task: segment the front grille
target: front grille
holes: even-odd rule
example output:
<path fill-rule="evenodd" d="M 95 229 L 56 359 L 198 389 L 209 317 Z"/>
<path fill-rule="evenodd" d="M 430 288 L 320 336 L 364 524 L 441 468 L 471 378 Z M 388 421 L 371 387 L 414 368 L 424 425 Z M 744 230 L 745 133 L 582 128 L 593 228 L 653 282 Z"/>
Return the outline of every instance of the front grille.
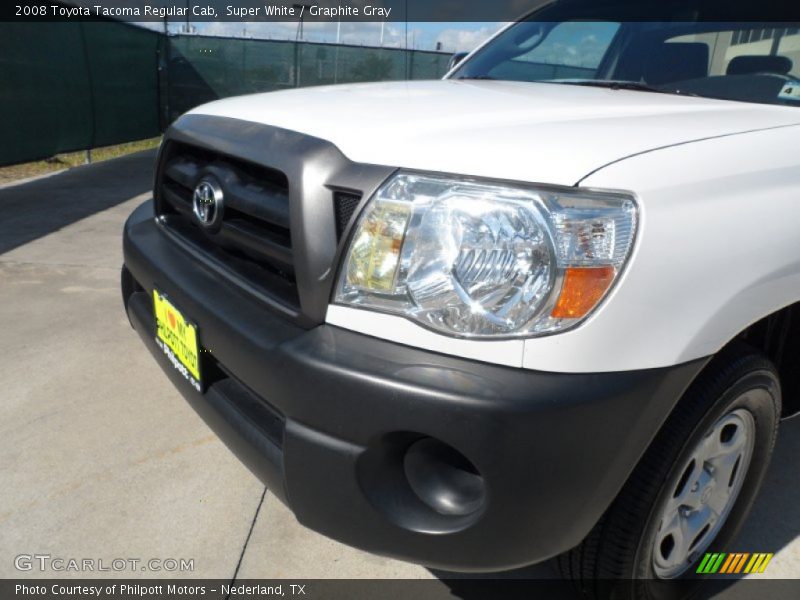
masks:
<path fill-rule="evenodd" d="M 267 308 L 307 330 L 324 322 L 346 237 L 362 199 L 369 198 L 396 169 L 392 167 L 352 162 L 333 143 L 306 134 L 239 119 L 188 113 L 169 128 L 160 157 L 155 192 L 158 221 L 168 236 L 191 253 L 201 265 L 237 286 L 238 290 L 262 302 Z M 194 215 L 194 194 L 206 201 L 197 207 L 222 207 L 211 216 L 205 209 Z"/>
<path fill-rule="evenodd" d="M 361 200 L 361 195 L 352 192 L 338 191 L 334 193 L 334 197 L 337 241 L 341 239 L 347 227 L 350 222 L 357 207 Z"/>
<path fill-rule="evenodd" d="M 282 172 L 210 150 L 170 140 L 163 150 L 157 185 L 157 210 L 165 226 L 208 256 L 220 262 L 237 276 L 293 310 L 299 306 L 292 247 L 289 213 L 289 186 L 287 178 Z M 224 210 L 220 226 L 212 231 L 201 226 L 193 213 L 193 197 L 196 186 L 207 178 L 215 181 L 224 192 Z"/>

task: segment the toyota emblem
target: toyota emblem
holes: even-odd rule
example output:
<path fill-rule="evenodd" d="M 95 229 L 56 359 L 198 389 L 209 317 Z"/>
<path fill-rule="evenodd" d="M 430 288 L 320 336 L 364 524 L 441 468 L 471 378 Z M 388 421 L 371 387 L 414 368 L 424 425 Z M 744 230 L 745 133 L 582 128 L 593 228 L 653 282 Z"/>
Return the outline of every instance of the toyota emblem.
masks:
<path fill-rule="evenodd" d="M 201 225 L 207 228 L 214 228 L 221 222 L 223 210 L 223 193 L 219 185 L 207 179 L 200 182 L 195 189 L 193 196 L 193 212 L 196 218 Z"/>

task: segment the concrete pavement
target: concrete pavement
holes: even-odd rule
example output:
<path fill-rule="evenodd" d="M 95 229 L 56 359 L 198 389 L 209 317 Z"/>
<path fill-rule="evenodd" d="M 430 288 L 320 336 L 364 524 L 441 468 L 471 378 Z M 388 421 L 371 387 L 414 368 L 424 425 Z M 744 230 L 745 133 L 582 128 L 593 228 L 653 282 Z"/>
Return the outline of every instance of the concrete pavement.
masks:
<path fill-rule="evenodd" d="M 125 218 L 150 192 L 153 152 L 80 168 L 19 186 L 0 189 L 0 290 L 0 465 L 0 577 L 86 576 L 80 573 L 17 571 L 13 560 L 19 554 L 44 554 L 67 558 L 193 559 L 193 572 L 118 572 L 116 576 L 179 576 L 229 578 L 434 578 L 426 569 L 353 550 L 300 527 L 292 516 L 222 445 L 176 393 L 129 326 L 123 312 L 118 286 L 121 257 L 120 231 Z M 741 551 L 777 552 L 766 575 L 800 578 L 800 480 L 796 471 L 800 449 L 800 419 L 785 423 L 766 486 L 737 546 Z M 528 574 L 547 575 L 546 569 L 537 567 Z"/>
<path fill-rule="evenodd" d="M 424 568 L 359 553 L 303 529 L 243 466 L 231 455 L 173 389 L 127 322 L 119 291 L 122 224 L 129 213 L 150 194 L 153 153 L 149 152 L 82 168 L 21 185 L 0 189 L 0 322 L 2 341 L 0 368 L 0 465 L 0 577 L 35 576 L 16 571 L 13 558 L 20 554 L 45 554 L 65 558 L 102 558 L 107 565 L 115 558 L 195 559 L 193 573 L 147 573 L 146 575 L 232 578 L 240 561 L 250 577 L 306 576 L 300 567 L 312 565 L 315 576 L 425 576 Z M 250 542 L 259 552 L 245 554 L 245 544 L 258 513 Z M 75 576 L 79 573 L 49 572 L 44 576 Z M 125 570 L 116 574 L 121 577 L 142 575 Z M 313 563 L 298 557 L 315 555 Z"/>

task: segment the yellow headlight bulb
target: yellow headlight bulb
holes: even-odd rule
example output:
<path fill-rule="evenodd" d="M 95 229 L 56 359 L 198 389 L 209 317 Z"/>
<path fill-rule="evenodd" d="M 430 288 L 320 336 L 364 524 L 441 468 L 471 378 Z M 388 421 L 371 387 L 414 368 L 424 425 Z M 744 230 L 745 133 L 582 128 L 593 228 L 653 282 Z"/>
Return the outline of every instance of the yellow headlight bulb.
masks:
<path fill-rule="evenodd" d="M 411 207 L 409 203 L 382 200 L 371 204 L 354 237 L 347 269 L 347 284 L 356 288 L 376 292 L 390 293 L 394 291 L 396 277 L 404 236 L 411 213 Z"/>

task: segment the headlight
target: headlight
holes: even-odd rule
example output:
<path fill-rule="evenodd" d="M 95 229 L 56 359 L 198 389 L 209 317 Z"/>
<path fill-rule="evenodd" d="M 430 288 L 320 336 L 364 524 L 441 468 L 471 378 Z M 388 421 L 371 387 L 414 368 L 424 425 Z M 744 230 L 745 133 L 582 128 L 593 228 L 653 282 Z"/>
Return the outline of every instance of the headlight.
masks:
<path fill-rule="evenodd" d="M 404 315 L 434 330 L 463 337 L 530 336 L 564 330 L 585 318 L 607 293 L 631 252 L 638 210 L 632 197 L 624 194 L 516 186 L 401 172 L 384 184 L 369 202 L 360 217 L 347 252 L 335 296 L 335 302 Z"/>

